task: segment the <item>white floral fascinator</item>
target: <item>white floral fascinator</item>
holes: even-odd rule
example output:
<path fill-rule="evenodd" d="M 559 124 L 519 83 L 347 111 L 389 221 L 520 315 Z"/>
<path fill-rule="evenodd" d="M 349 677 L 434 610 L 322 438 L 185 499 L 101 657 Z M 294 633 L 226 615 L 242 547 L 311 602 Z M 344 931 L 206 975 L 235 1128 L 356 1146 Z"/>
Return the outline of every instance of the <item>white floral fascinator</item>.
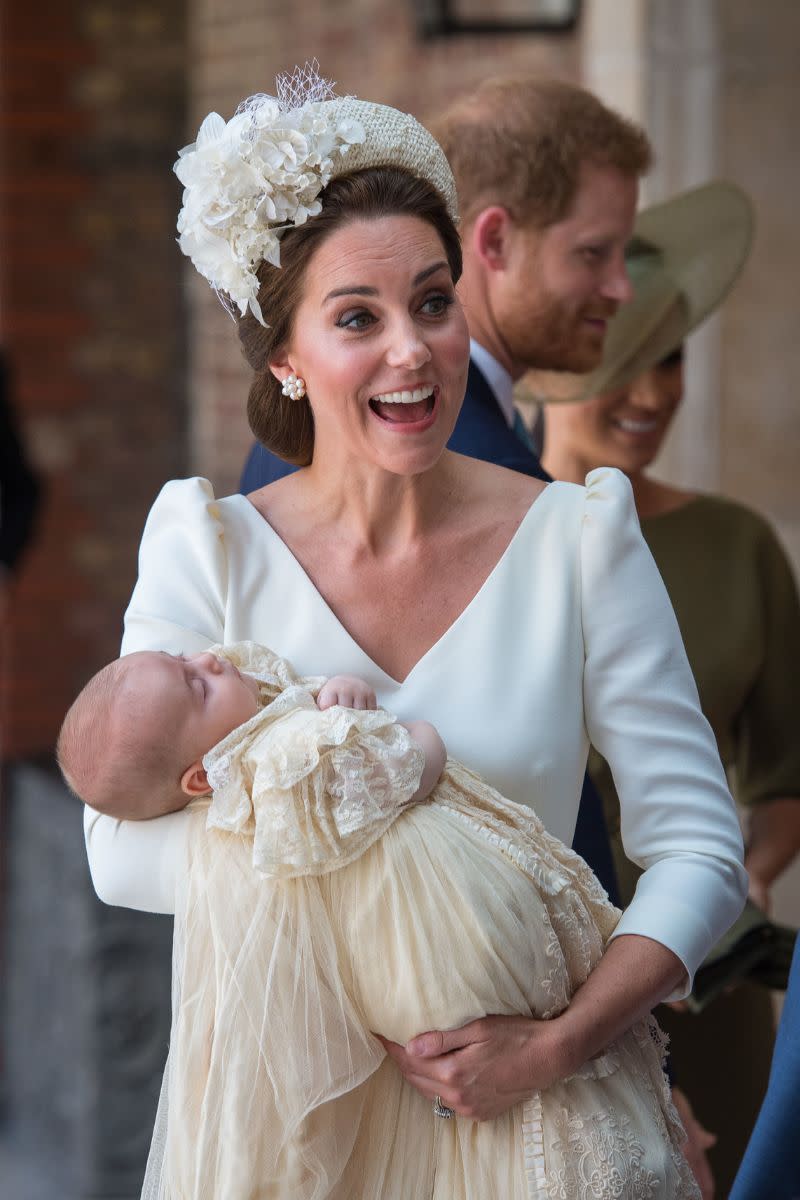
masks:
<path fill-rule="evenodd" d="M 345 173 L 378 166 L 399 166 L 429 181 L 441 194 L 452 218 L 457 219 L 455 183 L 444 153 L 430 133 L 411 116 L 396 109 L 350 98 L 335 98 L 332 85 L 319 77 L 316 61 L 277 79 L 277 96 L 258 94 L 243 102 L 229 122 L 213 111 L 201 124 L 196 142 L 180 151 L 174 170 L 185 189 L 177 226 L 181 250 L 209 282 L 231 314 L 251 312 L 262 325 L 266 324 L 259 306 L 257 268 L 263 260 L 280 267 L 280 236 L 286 229 L 303 223 L 321 211 L 320 193 L 331 180 Z"/>

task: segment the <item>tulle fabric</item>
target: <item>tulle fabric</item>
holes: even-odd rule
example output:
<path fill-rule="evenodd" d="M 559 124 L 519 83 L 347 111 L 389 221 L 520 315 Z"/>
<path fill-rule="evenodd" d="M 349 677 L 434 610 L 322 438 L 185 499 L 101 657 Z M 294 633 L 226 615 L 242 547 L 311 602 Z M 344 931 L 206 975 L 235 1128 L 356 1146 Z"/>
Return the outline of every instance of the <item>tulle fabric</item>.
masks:
<path fill-rule="evenodd" d="M 425 1029 L 456 1027 L 485 1013 L 555 1016 L 596 964 L 619 916 L 584 863 L 547 833 L 530 810 L 506 801 L 469 771 L 452 760 L 428 801 L 408 804 L 419 776 L 420 754 L 399 725 L 345 709 L 317 715 L 304 702 L 267 723 L 250 743 L 257 759 L 225 750 L 228 788 L 236 776 L 249 801 L 238 809 L 241 831 L 221 830 L 203 803 L 192 812 L 188 859 L 176 905 L 171 1044 L 143 1195 L 148 1200 L 489 1200 L 698 1197 L 680 1149 L 682 1131 L 668 1097 L 656 1028 L 643 1021 L 580 1072 L 491 1122 L 437 1119 L 429 1102 L 407 1085 L 372 1034 L 403 1042 Z M 343 751 L 368 769 L 356 787 L 318 787 Z M 279 862 L 281 839 L 263 837 L 276 810 L 288 835 L 286 860 Z M 308 763 L 307 776 L 290 769 L 288 789 L 274 766 L 283 760 Z M 392 810 L 390 784 L 395 776 L 404 780 Z M 375 779 L 375 794 L 367 797 L 362 780 Z M 268 848 L 253 868 L 254 845 Z"/>

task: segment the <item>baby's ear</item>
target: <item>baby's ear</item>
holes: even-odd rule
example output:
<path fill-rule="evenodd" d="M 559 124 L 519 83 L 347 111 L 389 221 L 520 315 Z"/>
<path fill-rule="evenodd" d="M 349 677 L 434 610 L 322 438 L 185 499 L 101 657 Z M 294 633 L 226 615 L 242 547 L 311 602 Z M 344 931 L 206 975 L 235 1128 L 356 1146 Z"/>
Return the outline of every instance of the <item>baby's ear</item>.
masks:
<path fill-rule="evenodd" d="M 197 761 L 185 770 L 181 778 L 180 785 L 183 792 L 190 797 L 200 796 L 208 793 L 212 790 L 209 784 L 206 772 L 201 761 Z"/>

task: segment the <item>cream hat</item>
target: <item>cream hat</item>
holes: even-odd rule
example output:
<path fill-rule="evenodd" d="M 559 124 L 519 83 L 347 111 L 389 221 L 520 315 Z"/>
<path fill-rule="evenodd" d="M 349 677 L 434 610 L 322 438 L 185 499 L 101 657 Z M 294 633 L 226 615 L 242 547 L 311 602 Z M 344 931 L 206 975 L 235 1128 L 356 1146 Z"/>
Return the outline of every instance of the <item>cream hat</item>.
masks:
<path fill-rule="evenodd" d="M 456 186 L 447 159 L 433 136 L 413 116 L 390 107 L 348 97 L 336 98 L 331 85 L 319 76 L 314 62 L 278 79 L 277 96 L 256 95 L 243 102 L 229 121 L 212 112 L 202 122 L 195 142 L 181 150 L 173 170 L 184 185 L 183 202 L 177 225 L 181 249 L 210 283 L 232 315 L 249 311 L 264 325 L 258 299 L 257 267 L 264 261 L 280 266 L 280 237 L 288 228 L 305 223 L 321 211 L 320 195 L 332 178 L 372 167 L 396 166 L 430 182 L 439 192 L 453 221 L 458 220 Z"/>
<path fill-rule="evenodd" d="M 632 239 L 626 251 L 626 262 L 635 297 L 621 307 L 609 325 L 601 366 L 588 375 L 548 372 L 525 378 L 537 401 L 579 401 L 620 387 L 669 355 L 726 297 L 747 259 L 753 235 L 753 210 L 747 195 L 731 182 L 715 181 L 682 193 L 665 202 L 643 210 L 637 218 Z"/>

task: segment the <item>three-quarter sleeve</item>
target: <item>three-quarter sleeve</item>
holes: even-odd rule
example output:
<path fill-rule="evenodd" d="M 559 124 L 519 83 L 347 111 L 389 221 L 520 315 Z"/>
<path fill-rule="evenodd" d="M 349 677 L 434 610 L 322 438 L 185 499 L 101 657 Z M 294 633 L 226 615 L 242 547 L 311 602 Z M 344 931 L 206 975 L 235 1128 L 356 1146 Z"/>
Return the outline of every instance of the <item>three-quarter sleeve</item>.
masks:
<path fill-rule="evenodd" d="M 800 739 L 797 728 L 800 705 L 800 600 L 791 567 L 781 546 L 768 524 L 755 514 L 747 512 L 752 552 L 749 558 L 753 576 L 751 584 L 756 593 L 752 633 L 759 645 L 758 670 L 736 719 L 735 762 L 737 799 L 748 805 L 785 797 L 800 797 Z"/>
<path fill-rule="evenodd" d="M 646 869 L 614 935 L 636 934 L 652 938 L 671 949 L 685 965 L 689 982 L 680 994 L 688 994 L 696 967 L 742 909 L 747 887 L 740 828 L 712 732 L 702 713 L 677 623 L 659 572 L 641 535 L 628 479 L 618 471 L 602 468 L 588 475 L 581 539 L 581 593 L 585 653 L 584 696 L 586 726 L 591 742 L 609 763 L 620 798 L 623 842 L 627 856 Z"/>
<path fill-rule="evenodd" d="M 210 483 L 203 479 L 187 479 L 167 483 L 152 507 L 145 526 L 139 551 L 139 574 L 125 618 L 122 654 L 151 649 L 192 655 L 224 640 L 227 570 L 224 533 Z M 173 913 L 176 872 L 183 859 L 189 823 L 188 814 L 180 812 L 146 821 L 120 821 L 85 807 L 84 830 L 91 875 L 96 892 L 105 903 L 158 913 Z"/>

